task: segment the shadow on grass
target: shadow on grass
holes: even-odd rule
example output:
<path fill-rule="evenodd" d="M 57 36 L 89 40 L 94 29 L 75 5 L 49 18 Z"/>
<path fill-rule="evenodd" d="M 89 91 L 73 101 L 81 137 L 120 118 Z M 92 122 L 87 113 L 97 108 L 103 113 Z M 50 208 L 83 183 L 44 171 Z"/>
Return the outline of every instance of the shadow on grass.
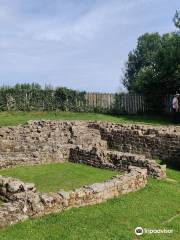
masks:
<path fill-rule="evenodd" d="M 115 117 L 123 119 L 125 121 L 129 122 L 129 121 L 133 122 L 146 123 L 151 124 L 168 125 L 166 124 L 174 125 L 172 119 L 173 118 L 169 115 L 152 115 L 148 114 L 146 115 L 114 115 Z M 175 125 L 179 125 L 180 123 L 178 124 Z"/>
<path fill-rule="evenodd" d="M 170 169 L 178 171 L 180 171 L 180 159 L 178 163 L 178 161 L 173 161 L 169 160 L 169 161 L 160 160 L 159 163 L 159 164 L 164 165 L 162 164 L 166 164 L 166 166 Z"/>

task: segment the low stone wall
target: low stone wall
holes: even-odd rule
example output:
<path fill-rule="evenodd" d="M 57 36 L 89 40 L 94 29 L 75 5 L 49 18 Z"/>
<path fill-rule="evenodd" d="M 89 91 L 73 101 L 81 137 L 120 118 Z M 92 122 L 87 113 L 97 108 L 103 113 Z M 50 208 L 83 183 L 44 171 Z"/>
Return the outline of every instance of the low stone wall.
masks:
<path fill-rule="evenodd" d="M 72 121 L 29 121 L 27 124 L 14 127 L 4 127 L 0 128 L 0 168 L 5 168 L 14 166 L 19 165 L 32 165 L 37 164 L 59 162 L 63 162 L 69 158 L 69 152 L 72 147 L 77 145 L 81 145 L 83 147 L 89 147 L 96 146 L 99 148 L 107 148 L 107 142 L 102 140 L 99 130 L 92 129 L 88 128 L 88 122 Z"/>
<path fill-rule="evenodd" d="M 117 124 L 101 122 L 92 122 L 88 124 L 90 128 L 98 129 L 100 131 L 102 139 L 108 142 L 108 148 L 114 149 L 123 152 L 127 152 L 145 155 L 147 158 L 158 159 L 164 160 L 165 162 L 172 163 L 180 167 L 180 127 L 176 127 L 170 126 L 168 127 L 144 125 L 128 124 Z"/>
<path fill-rule="evenodd" d="M 98 151 L 106 151 L 109 149 L 114 149 L 122 152 L 138 154 L 142 154 L 149 158 L 156 159 L 158 158 L 166 161 L 175 162 L 180 165 L 180 128 L 176 127 L 160 127 L 137 125 L 127 125 L 98 122 L 72 121 L 30 121 L 27 124 L 15 127 L 4 127 L 0 128 L 0 168 L 4 168 L 19 165 L 27 165 L 58 162 L 63 162 L 67 159 L 69 159 L 70 149 L 74 148 L 78 145 L 85 149 L 93 149 L 93 147 L 98 148 Z"/>
<path fill-rule="evenodd" d="M 0 198 L 8 202 L 0 205 L 0 227 L 10 224 L 25 220 L 32 217 L 36 217 L 45 214 L 55 212 L 60 212 L 69 209 L 69 208 L 95 204 L 100 203 L 108 199 L 132 192 L 144 187 L 147 182 L 147 170 L 134 167 L 129 168 L 129 172 L 122 176 L 116 176 L 109 180 L 102 183 L 96 183 L 89 186 L 85 186 L 81 188 L 70 191 L 61 191 L 57 193 L 38 193 L 35 188 L 34 184 L 30 183 L 26 183 L 26 184 L 19 180 L 12 178 L 7 178 L 0 176 Z"/>
<path fill-rule="evenodd" d="M 159 158 L 163 160 L 174 160 L 179 163 L 180 157 L 180 128 L 176 127 L 158 127 L 135 125 L 127 125 L 98 122 L 66 121 L 31 121 L 26 124 L 16 127 L 6 127 L 0 128 L 0 168 L 11 167 L 17 165 L 27 165 L 58 162 L 63 162 L 67 160 L 78 163 L 84 163 L 95 167 L 120 170 L 126 173 L 122 176 L 117 176 L 103 183 L 98 183 L 94 184 L 70 191 L 62 191 L 55 193 L 38 193 L 33 183 L 26 184 L 17 179 L 0 177 L 0 198 L 7 203 L 0 205 L 0 227 L 30 218 L 53 212 L 60 212 L 70 208 L 99 203 L 107 199 L 140 189 L 146 185 L 147 179 L 147 175 L 160 179 L 166 177 L 166 171 L 165 166 L 160 165 L 150 158 Z"/>
<path fill-rule="evenodd" d="M 166 165 L 161 165 L 157 164 L 154 160 L 147 159 L 144 155 L 139 155 L 130 153 L 126 153 L 114 151 L 109 151 L 99 150 L 98 148 L 94 147 L 91 149 L 85 149 L 80 147 L 82 146 L 77 146 L 76 148 L 72 148 L 71 147 L 69 160 L 76 163 L 82 163 L 96 167 L 100 168 L 113 169 L 117 169 L 123 171 L 128 171 L 129 167 L 130 166 L 134 166 L 142 168 L 147 169 L 147 173 L 149 177 L 150 176 L 154 178 L 161 179 L 166 177 Z"/>
<path fill-rule="evenodd" d="M 153 160 L 145 158 L 145 156 L 141 155 L 134 154 L 130 153 L 117 152 L 109 151 L 107 154 L 107 158 L 116 168 L 117 169 L 124 171 L 127 171 L 129 167 L 130 166 L 134 166 L 142 168 L 147 169 L 147 175 L 157 179 L 162 179 L 166 177 L 166 165 L 160 165 Z"/>

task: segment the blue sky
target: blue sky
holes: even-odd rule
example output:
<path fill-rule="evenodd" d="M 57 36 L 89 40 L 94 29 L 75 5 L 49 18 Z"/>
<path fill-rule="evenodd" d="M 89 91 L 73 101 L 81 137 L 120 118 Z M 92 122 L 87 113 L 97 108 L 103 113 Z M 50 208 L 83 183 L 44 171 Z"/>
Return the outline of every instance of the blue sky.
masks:
<path fill-rule="evenodd" d="M 135 48 L 138 36 L 146 32 L 158 32 L 163 33 L 175 30 L 172 19 L 176 9 L 180 9 L 180 0 L 78 0 L 0 0 L 0 84 L 13 85 L 16 83 L 33 82 L 37 82 L 43 85 L 48 84 L 55 86 L 64 86 L 76 89 L 90 91 L 114 92 L 122 88 L 120 81 L 122 74 L 122 70 L 127 59 L 129 51 Z"/>

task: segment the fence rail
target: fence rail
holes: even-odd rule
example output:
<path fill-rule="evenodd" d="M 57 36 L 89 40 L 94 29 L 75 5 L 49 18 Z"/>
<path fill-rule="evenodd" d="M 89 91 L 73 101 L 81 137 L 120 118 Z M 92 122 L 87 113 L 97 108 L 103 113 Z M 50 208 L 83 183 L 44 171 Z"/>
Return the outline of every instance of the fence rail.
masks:
<path fill-rule="evenodd" d="M 16 93 L 8 93 L 0 91 L 0 110 L 3 111 L 19 110 L 23 111 L 32 110 L 36 110 L 49 111 L 53 110 L 76 111 L 103 112 L 105 113 L 112 112 L 123 114 L 133 114 L 144 113 L 148 112 L 149 108 L 145 101 L 143 96 L 132 94 L 124 94 L 102 93 L 85 93 L 83 98 L 78 98 L 74 100 L 70 99 L 63 100 L 64 102 L 62 103 L 60 98 L 56 99 L 55 93 L 53 90 L 49 91 L 43 90 L 39 90 L 39 92 L 23 91 Z M 171 104 L 172 96 L 166 96 L 164 99 L 164 109 L 167 113 L 171 111 Z"/>
<path fill-rule="evenodd" d="M 85 96 L 86 102 L 86 106 L 92 108 L 93 108 L 110 109 L 108 110 L 112 109 L 114 102 L 115 98 L 115 94 L 105 93 L 86 93 Z"/>

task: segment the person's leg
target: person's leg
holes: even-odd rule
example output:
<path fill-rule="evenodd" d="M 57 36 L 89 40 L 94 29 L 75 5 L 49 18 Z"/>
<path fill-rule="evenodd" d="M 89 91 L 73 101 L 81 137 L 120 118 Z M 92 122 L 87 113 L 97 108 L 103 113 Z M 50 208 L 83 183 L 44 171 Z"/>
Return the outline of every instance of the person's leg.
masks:
<path fill-rule="evenodd" d="M 173 123 L 176 123 L 177 119 L 177 114 L 176 109 L 173 108 L 172 111 L 173 117 L 172 121 L 173 119 Z"/>
<path fill-rule="evenodd" d="M 177 120 L 176 118 L 177 123 L 180 123 L 180 112 L 177 112 Z"/>

